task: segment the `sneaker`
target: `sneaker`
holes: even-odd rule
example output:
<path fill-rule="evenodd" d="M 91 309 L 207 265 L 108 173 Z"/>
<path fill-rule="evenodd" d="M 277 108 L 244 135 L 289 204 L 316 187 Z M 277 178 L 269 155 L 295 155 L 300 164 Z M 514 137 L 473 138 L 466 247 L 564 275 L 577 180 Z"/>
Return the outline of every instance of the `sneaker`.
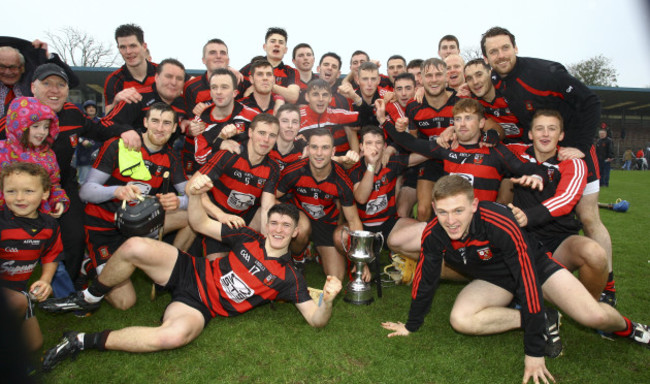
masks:
<path fill-rule="evenodd" d="M 101 305 L 101 301 L 96 303 L 90 303 L 84 300 L 83 292 L 77 291 L 64 298 L 51 298 L 39 303 L 39 308 L 45 312 L 58 313 L 74 312 L 75 311 L 92 312 L 98 309 Z"/>
<path fill-rule="evenodd" d="M 636 343 L 646 347 L 646 348 L 650 348 L 650 327 L 647 325 L 632 322 L 634 327 L 633 331 L 629 337 Z"/>
<path fill-rule="evenodd" d="M 559 330 L 560 332 L 561 319 L 562 315 L 555 309 L 551 308 L 545 308 L 545 321 L 546 327 L 544 337 L 546 342 L 545 355 L 551 358 L 555 358 L 561 355 L 563 347 L 560 337 Z"/>
<path fill-rule="evenodd" d="M 73 360 L 75 360 L 77 355 L 82 349 L 82 343 L 77 338 L 78 333 L 73 331 L 64 333 L 63 337 L 59 343 L 54 347 L 45 352 L 42 364 L 42 368 L 44 372 L 49 372 L 59 363 L 65 360 L 69 357 Z"/>
<path fill-rule="evenodd" d="M 601 293 L 600 299 L 599 297 L 599 302 L 602 302 L 611 306 L 615 309 L 617 304 L 616 291 L 606 290 Z"/>

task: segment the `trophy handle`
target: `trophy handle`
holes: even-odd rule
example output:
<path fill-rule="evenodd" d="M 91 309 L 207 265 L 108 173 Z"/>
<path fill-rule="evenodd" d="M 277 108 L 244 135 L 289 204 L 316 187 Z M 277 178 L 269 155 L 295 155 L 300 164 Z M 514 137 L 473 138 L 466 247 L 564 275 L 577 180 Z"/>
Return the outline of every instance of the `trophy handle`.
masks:
<path fill-rule="evenodd" d="M 351 232 L 349 228 L 345 226 L 344 225 L 342 232 L 341 230 L 341 234 L 340 238 L 341 244 L 346 254 L 348 253 L 350 249 L 345 247 L 347 246 L 346 245 L 344 241 L 344 235 L 343 237 L 344 232 L 348 232 L 348 238 L 350 233 Z"/>
<path fill-rule="evenodd" d="M 376 251 L 378 255 L 379 253 L 383 247 L 384 243 L 384 238 L 382 232 L 378 232 L 375 234 L 375 238 L 379 237 L 381 239 L 381 243 L 377 251 Z"/>

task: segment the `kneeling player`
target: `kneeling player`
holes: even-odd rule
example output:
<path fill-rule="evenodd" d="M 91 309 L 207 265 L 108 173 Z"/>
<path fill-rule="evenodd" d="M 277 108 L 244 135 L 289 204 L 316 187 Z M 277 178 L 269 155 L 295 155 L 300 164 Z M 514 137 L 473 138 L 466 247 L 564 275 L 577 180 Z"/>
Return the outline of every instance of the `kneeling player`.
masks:
<path fill-rule="evenodd" d="M 334 233 L 338 223 L 341 210 L 351 230 L 362 230 L 362 226 L 354 200 L 351 181 L 342 166 L 331 159 L 334 153 L 334 142 L 333 137 L 329 130 L 321 128 L 311 130 L 307 146 L 308 158 L 300 160 L 286 167 L 283 172 L 275 195 L 279 200 L 286 194 L 293 194 L 292 202 L 301 210 L 302 221 L 309 220 L 311 227 L 311 239 L 314 243 L 321 258 L 324 270 L 327 275 L 332 275 L 342 280 L 344 276 L 346 265 L 344 256 L 337 251 L 334 245 Z M 308 231 L 301 231 L 298 241 L 304 248 L 308 243 Z"/>
<path fill-rule="evenodd" d="M 232 229 L 208 217 L 201 206 L 201 196 L 213 186 L 208 176 L 197 174 L 190 180 L 188 189 L 190 226 L 198 232 L 229 244 L 232 250 L 227 257 L 212 261 L 205 258 L 196 258 L 162 242 L 144 238 L 130 238 L 110 259 L 101 275 L 87 290 L 78 293 L 73 302 L 79 307 L 91 310 L 99 308 L 101 298 L 114 286 L 128 279 L 136 268 L 140 268 L 157 283 L 165 286 L 172 291 L 172 301 L 164 312 L 162 325 L 158 327 L 130 327 L 119 330 L 90 333 L 67 332 L 59 344 L 46 352 L 43 364 L 44 370 L 50 370 L 57 364 L 81 350 L 92 349 L 103 350 L 120 350 L 132 352 L 149 352 L 182 347 L 198 337 L 211 318 L 218 316 L 232 317 L 277 299 L 293 302 L 309 324 L 314 327 L 325 327 L 331 315 L 333 301 L 341 288 L 341 281 L 329 275 L 324 286 L 322 300 L 317 304 L 311 299 L 305 281 L 292 264 L 288 250 L 290 241 L 297 233 L 298 212 L 295 207 L 285 204 L 275 205 L 269 210 L 266 230 L 268 234 L 266 238 L 247 227 Z M 45 310 L 54 311 L 68 310 L 60 301 L 54 300 L 41 307 Z"/>
<path fill-rule="evenodd" d="M 166 213 L 163 231 L 169 233 L 180 229 L 182 234 L 175 239 L 175 245 L 186 248 L 193 235 L 187 226 L 187 198 L 168 191 L 165 179 L 165 173 L 169 174 L 169 181 L 180 194 L 184 194 L 184 188 L 187 180 L 181 164 L 172 152 L 168 142 L 176 127 L 176 112 L 164 102 L 152 104 L 144 119 L 144 125 L 147 130 L 142 135 L 143 146 L 137 151 L 132 151 L 125 148 L 121 140 L 115 139 L 107 141 L 100 151 L 96 161 L 79 193 L 81 199 L 87 202 L 85 209 L 84 226 L 89 255 L 99 275 L 105 264 L 112 255 L 127 239 L 129 235 L 118 231 L 114 222 L 114 214 L 124 201 L 133 202 L 145 196 L 156 196 Z M 118 309 L 127 309 L 135 304 L 136 294 L 129 279 L 116 287 L 107 297 L 108 301 Z"/>
<path fill-rule="evenodd" d="M 558 111 L 550 110 L 538 110 L 533 117 L 528 136 L 533 141 L 533 146 L 517 145 L 509 145 L 510 149 L 524 159 L 533 163 L 537 163 L 548 176 L 548 181 L 543 190 L 538 191 L 516 185 L 514 192 L 514 203 L 509 205 L 517 222 L 543 244 L 545 250 L 552 253 L 554 258 L 571 271 L 579 270 L 579 279 L 595 299 L 599 299 L 607 281 L 607 260 L 605 250 L 596 242 L 588 237 L 579 235 L 580 224 L 575 215 L 575 206 L 578 202 L 587 183 L 587 167 L 583 160 L 577 159 L 559 161 L 558 156 L 558 143 L 564 136 L 562 118 Z"/>
<path fill-rule="evenodd" d="M 607 304 L 597 302 L 572 274 L 548 257 L 530 243 L 507 208 L 492 202 L 479 202 L 470 183 L 460 176 L 444 176 L 434 186 L 434 208 L 436 216 L 427 226 L 422 238 L 422 251 L 413 281 L 413 297 L 407 323 L 384 322 L 383 327 L 392 331 L 388 336 L 406 336 L 418 330 L 431 307 L 431 303 L 438 285 L 442 260 L 452 267 L 474 278 L 459 294 L 450 315 L 451 326 L 458 332 L 475 335 L 493 334 L 524 327 L 525 367 L 523 382 L 553 379 L 545 365 L 544 355 L 552 351 L 559 343 L 559 314 L 553 309 L 544 309 L 543 301 L 545 297 L 581 324 L 630 339 L 646 347 L 650 346 L 650 330 L 647 325 L 632 322 Z M 520 311 L 507 307 L 514 297 L 521 303 Z"/>

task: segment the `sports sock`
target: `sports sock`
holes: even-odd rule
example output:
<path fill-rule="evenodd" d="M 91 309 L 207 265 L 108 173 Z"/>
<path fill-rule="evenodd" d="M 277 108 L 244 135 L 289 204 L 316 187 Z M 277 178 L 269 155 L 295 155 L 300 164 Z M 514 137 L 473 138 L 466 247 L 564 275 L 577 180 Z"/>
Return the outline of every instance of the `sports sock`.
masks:
<path fill-rule="evenodd" d="M 613 270 L 612 272 L 609 272 L 608 279 L 604 291 L 607 291 L 616 292 L 614 276 Z"/>
<path fill-rule="evenodd" d="M 84 296 L 86 296 L 87 301 L 92 302 L 98 302 L 105 295 L 111 291 L 112 287 L 107 286 L 103 284 L 97 279 L 90 285 L 88 289 L 84 291 Z M 85 292 L 87 292 L 94 297 L 96 301 L 90 301 Z"/>
<path fill-rule="evenodd" d="M 83 345 L 83 349 L 95 349 L 101 351 L 106 351 L 105 346 L 107 338 L 111 330 L 103 330 L 105 331 L 94 333 L 88 333 L 84 334 L 82 343 Z M 79 334 L 80 337 L 83 334 Z"/>
<path fill-rule="evenodd" d="M 634 327 L 634 323 L 630 321 L 627 317 L 623 316 L 623 320 L 624 319 L 626 323 L 626 327 L 624 330 L 618 331 L 613 332 L 614 335 L 621 337 L 630 337 L 633 333 Z"/>

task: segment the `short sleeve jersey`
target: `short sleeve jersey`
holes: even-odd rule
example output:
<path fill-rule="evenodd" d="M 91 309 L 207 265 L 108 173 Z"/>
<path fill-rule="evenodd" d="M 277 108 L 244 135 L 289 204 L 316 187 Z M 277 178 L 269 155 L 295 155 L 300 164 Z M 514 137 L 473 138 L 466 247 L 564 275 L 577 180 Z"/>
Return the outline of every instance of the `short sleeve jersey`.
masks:
<path fill-rule="evenodd" d="M 283 300 L 294 303 L 302 303 L 311 299 L 304 279 L 300 273 L 296 271 L 289 253 L 277 258 L 269 257 L 265 250 L 265 239 L 262 235 L 247 227 L 236 229 L 231 229 L 224 225 L 222 229 L 222 241 L 230 246 L 231 250 L 226 257 L 216 259 L 212 261 L 205 258 L 192 258 L 200 297 L 202 301 L 209 309 L 212 315 L 228 317 L 239 315 L 253 308 L 275 300 Z"/>
<path fill-rule="evenodd" d="M 164 172 L 170 172 L 170 184 L 174 185 L 186 182 L 187 178 L 182 168 L 181 164 L 166 145 L 158 152 L 151 153 L 143 144 L 140 149 L 144 162 L 152 178 L 146 181 L 134 179 L 127 175 L 120 172 L 119 157 L 119 139 L 115 138 L 104 143 L 98 154 L 93 167 L 102 172 L 110 175 L 104 186 L 111 186 L 135 185 L 141 190 L 143 195 L 153 196 L 162 191 Z M 99 204 L 87 203 L 85 209 L 85 224 L 88 226 L 104 228 L 114 228 L 114 214 L 123 201 L 115 198 Z"/>
<path fill-rule="evenodd" d="M 293 193 L 293 203 L 311 219 L 321 221 L 327 224 L 336 225 L 340 213 L 335 200 L 339 200 L 343 208 L 355 205 L 351 181 L 343 167 L 332 161 L 332 169 L 329 175 L 320 182 L 316 181 L 311 172 L 308 158 L 294 163 L 284 169 L 277 190 L 285 194 Z"/>
<path fill-rule="evenodd" d="M 59 226 L 56 220 L 47 214 L 39 213 L 37 218 L 32 219 L 28 218 L 16 217 L 6 206 L 0 209 L 0 287 L 21 291 L 27 290 L 27 285 L 33 271 L 39 262 L 45 264 L 60 260 L 63 254 L 63 248 Z"/>
<path fill-rule="evenodd" d="M 372 223 L 382 223 L 390 218 L 397 217 L 395 195 L 395 188 L 398 177 L 405 171 L 408 166 L 408 154 L 399 154 L 391 156 L 387 165 L 383 167 L 374 175 L 373 182 L 373 188 L 366 204 L 357 203 L 360 220 L 365 224 Z M 367 169 L 366 161 L 359 161 L 350 171 L 350 178 L 354 186 L 361 181 Z"/>
<path fill-rule="evenodd" d="M 252 166 L 248 159 L 247 145 L 242 145 L 240 155 L 223 150 L 216 152 L 204 166 L 198 171 L 202 174 L 207 175 L 213 182 L 213 187 L 209 195 L 213 203 L 223 210 L 230 214 L 243 215 L 260 206 L 260 200 L 263 192 L 268 192 L 274 196 L 280 173 L 278 164 L 266 156 L 260 164 Z"/>

